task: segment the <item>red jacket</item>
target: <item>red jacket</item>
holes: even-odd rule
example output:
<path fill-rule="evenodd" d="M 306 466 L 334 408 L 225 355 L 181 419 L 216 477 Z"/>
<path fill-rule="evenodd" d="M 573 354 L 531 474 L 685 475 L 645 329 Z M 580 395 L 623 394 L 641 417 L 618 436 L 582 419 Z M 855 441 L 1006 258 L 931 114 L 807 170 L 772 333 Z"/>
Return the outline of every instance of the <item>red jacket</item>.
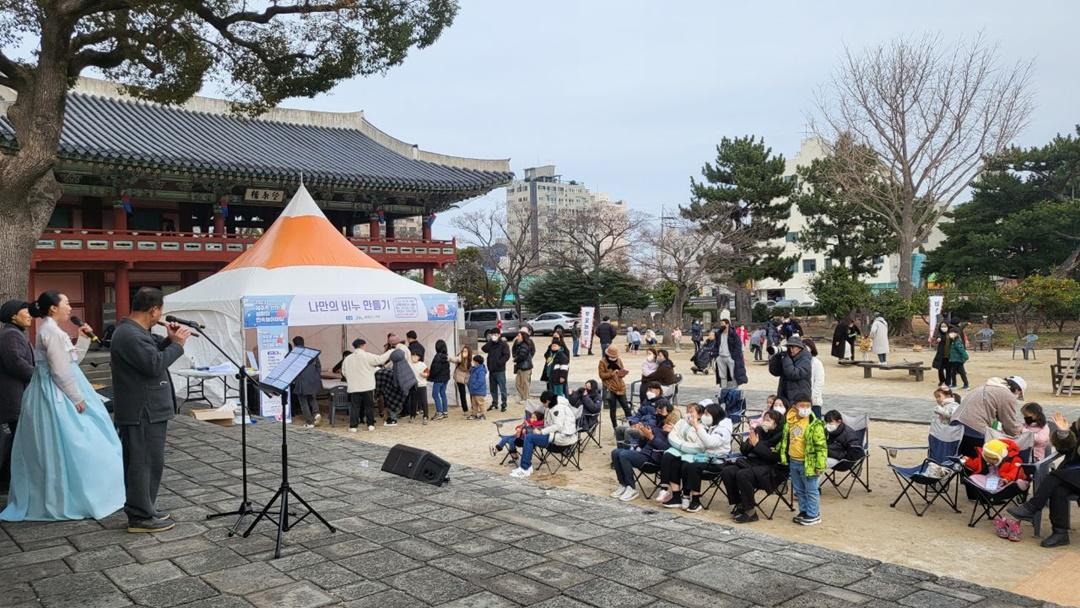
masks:
<path fill-rule="evenodd" d="M 1007 445 L 1007 456 L 997 465 L 997 475 L 1007 483 L 1026 479 L 1026 475 L 1021 466 L 1022 461 L 1019 455 L 1019 447 L 1015 441 L 1007 438 L 1000 439 Z M 982 457 L 982 447 L 978 447 L 977 452 L 977 457 L 965 461 L 965 467 L 973 474 L 988 474 L 990 467 Z"/>

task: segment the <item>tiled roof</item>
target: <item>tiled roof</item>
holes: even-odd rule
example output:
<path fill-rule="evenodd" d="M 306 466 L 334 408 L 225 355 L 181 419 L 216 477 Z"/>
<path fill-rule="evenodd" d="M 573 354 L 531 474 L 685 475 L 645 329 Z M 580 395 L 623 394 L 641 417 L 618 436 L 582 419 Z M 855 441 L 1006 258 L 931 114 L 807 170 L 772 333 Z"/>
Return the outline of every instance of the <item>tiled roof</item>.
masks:
<path fill-rule="evenodd" d="M 470 169 L 410 158 L 379 143 L 357 128 L 330 127 L 242 117 L 223 113 L 194 111 L 187 109 L 119 98 L 72 92 L 69 96 L 60 143 L 60 157 L 65 158 L 197 172 L 209 172 L 256 178 L 298 178 L 301 172 L 308 183 L 323 181 L 345 185 L 394 191 L 446 192 L 485 191 L 504 184 L 513 178 L 512 172 Z M 6 118 L 0 116 L 0 147 L 13 148 L 16 144 L 12 127 Z"/>

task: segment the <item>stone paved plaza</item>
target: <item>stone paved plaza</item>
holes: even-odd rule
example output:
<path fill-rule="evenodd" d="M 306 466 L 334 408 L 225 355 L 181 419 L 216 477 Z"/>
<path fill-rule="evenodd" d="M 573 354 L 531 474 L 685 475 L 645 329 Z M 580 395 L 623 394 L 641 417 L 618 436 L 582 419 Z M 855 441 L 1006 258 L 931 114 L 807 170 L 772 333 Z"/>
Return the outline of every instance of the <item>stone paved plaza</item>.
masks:
<path fill-rule="evenodd" d="M 282 559 L 273 560 L 274 526 L 261 523 L 250 539 L 226 536 L 235 518 L 205 520 L 211 511 L 237 508 L 239 488 L 239 427 L 225 428 L 181 418 L 171 424 L 166 476 L 159 504 L 179 522 L 175 530 L 156 536 L 127 534 L 122 513 L 100 522 L 0 524 L 0 605 L 93 608 L 134 605 L 162 608 L 291 607 L 346 606 L 353 608 L 480 607 L 517 606 L 623 608 L 790 606 L 894 606 L 948 608 L 967 606 L 1045 606 L 1040 601 L 818 547 L 788 542 L 743 528 L 735 529 L 565 490 L 547 488 L 478 470 L 453 466 L 450 485 L 439 488 L 380 472 L 386 448 L 318 432 L 290 431 L 291 481 L 339 530 L 332 534 L 310 517 L 288 533 Z M 249 428 L 252 487 L 255 501 L 266 500 L 279 483 L 280 425 L 260 423 Z"/>

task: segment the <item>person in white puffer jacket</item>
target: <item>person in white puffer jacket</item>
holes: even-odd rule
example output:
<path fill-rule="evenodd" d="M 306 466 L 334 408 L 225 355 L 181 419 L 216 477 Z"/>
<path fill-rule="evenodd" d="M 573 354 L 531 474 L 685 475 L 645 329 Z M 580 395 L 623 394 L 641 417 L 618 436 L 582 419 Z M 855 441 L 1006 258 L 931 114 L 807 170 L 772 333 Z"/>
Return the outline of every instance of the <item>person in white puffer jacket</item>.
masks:
<path fill-rule="evenodd" d="M 546 426 L 536 432 L 526 435 L 523 439 L 522 452 L 518 467 L 509 474 L 514 477 L 524 478 L 532 475 L 532 457 L 536 446 L 547 447 L 552 445 L 563 446 L 571 445 L 578 440 L 578 430 L 575 411 L 565 397 L 555 395 L 550 391 L 544 391 L 539 398 L 547 408 L 545 419 Z"/>
<path fill-rule="evenodd" d="M 697 512 L 703 508 L 700 502 L 701 486 L 701 471 L 711 464 L 720 464 L 730 453 L 733 428 L 732 421 L 727 417 L 722 405 L 710 399 L 706 399 L 689 408 L 686 417 L 681 420 L 669 436 L 672 448 L 662 459 L 661 468 L 668 471 L 669 487 L 660 498 L 664 498 L 663 506 L 667 508 L 681 508 L 689 512 Z M 680 475 L 675 479 L 672 469 L 680 465 Z"/>

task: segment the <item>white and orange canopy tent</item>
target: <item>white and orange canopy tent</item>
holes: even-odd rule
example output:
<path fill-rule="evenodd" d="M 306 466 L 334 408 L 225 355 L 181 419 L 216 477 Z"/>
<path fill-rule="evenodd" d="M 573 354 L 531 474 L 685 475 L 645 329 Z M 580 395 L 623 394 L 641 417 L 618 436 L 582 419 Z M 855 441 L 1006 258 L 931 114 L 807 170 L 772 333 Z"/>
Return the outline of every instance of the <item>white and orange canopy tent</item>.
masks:
<path fill-rule="evenodd" d="M 458 313 L 457 296 L 429 287 L 393 272 L 360 251 L 330 223 L 302 184 L 282 213 L 254 245 L 220 271 L 191 286 L 165 297 L 165 313 L 204 324 L 206 332 L 238 361 L 245 361 L 245 353 L 253 349 L 261 330 L 286 328 L 288 337 L 303 335 L 307 346 L 321 349 L 323 368 L 329 370 L 356 337 L 364 337 L 372 352 L 380 352 L 389 331 L 404 337 L 406 330 L 414 329 L 429 353 L 433 354 L 435 340 L 444 339 L 452 353 L 456 346 L 455 321 Z M 180 364 L 213 365 L 224 361 L 209 344 L 190 339 L 185 350 L 187 361 Z"/>

